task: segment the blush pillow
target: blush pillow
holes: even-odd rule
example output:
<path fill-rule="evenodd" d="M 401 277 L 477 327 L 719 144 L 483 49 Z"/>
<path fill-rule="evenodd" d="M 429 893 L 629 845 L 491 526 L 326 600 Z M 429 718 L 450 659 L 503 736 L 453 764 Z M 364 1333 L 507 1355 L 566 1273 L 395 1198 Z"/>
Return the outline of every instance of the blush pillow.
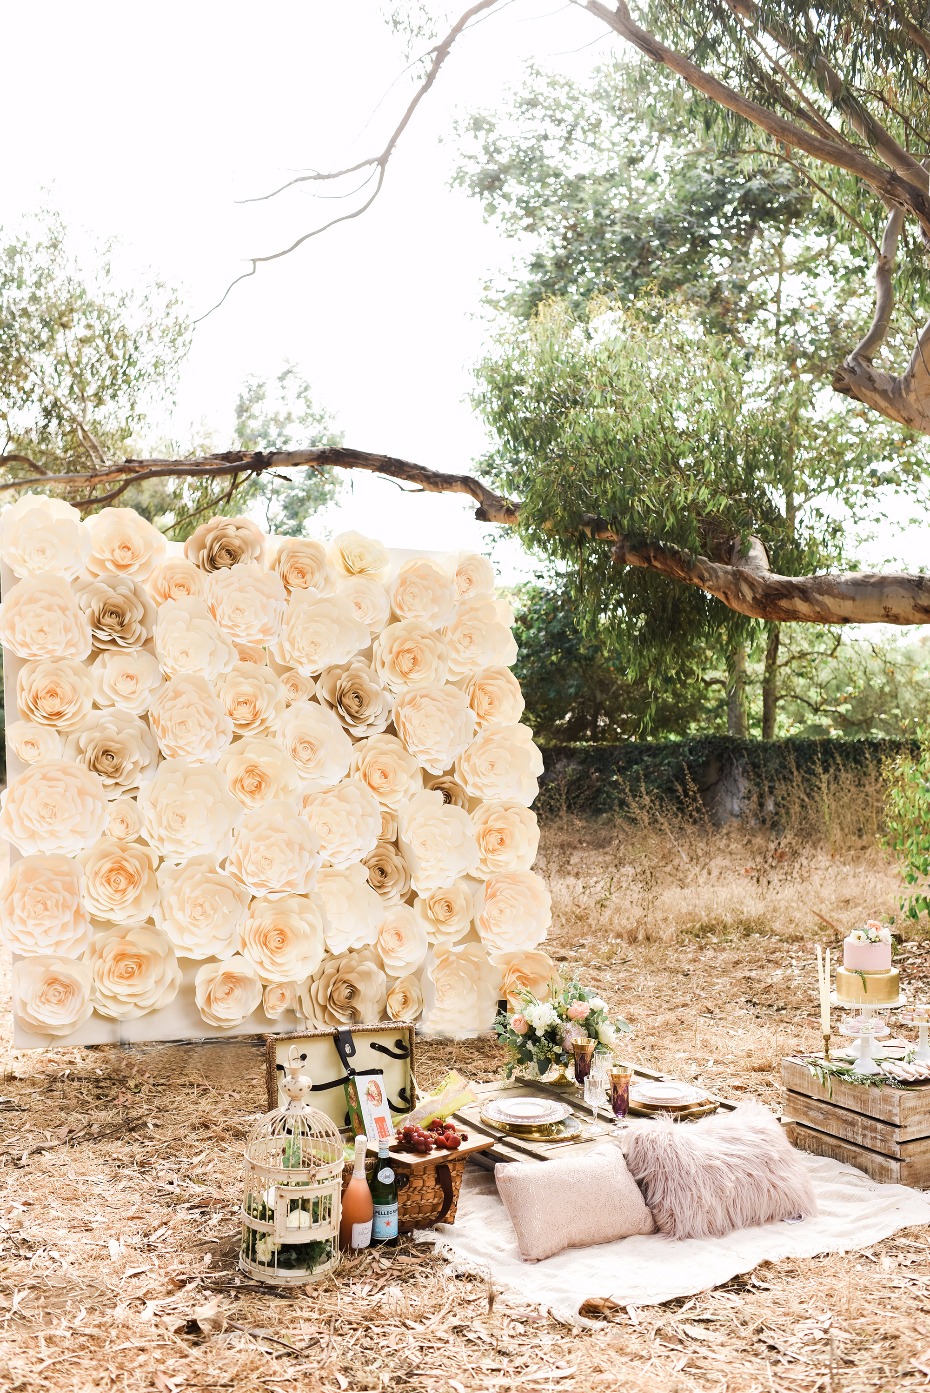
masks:
<path fill-rule="evenodd" d="M 582 1154 L 553 1159 L 542 1163 L 508 1163 L 495 1165 L 495 1183 L 515 1230 L 521 1257 L 525 1262 L 545 1259 L 564 1250 L 609 1242 L 636 1234 L 654 1233 L 656 1227 L 636 1183 L 631 1177 L 619 1148 L 609 1143 Z"/>
<path fill-rule="evenodd" d="M 629 1171 L 639 1184 L 661 1234 L 678 1239 L 724 1235 L 737 1229 L 800 1216 L 811 1217 L 818 1211 L 807 1172 L 797 1151 L 791 1146 L 775 1116 L 759 1104 L 746 1102 L 731 1112 L 722 1112 L 692 1124 L 674 1124 L 666 1120 L 635 1124 L 629 1129 L 626 1156 Z"/>

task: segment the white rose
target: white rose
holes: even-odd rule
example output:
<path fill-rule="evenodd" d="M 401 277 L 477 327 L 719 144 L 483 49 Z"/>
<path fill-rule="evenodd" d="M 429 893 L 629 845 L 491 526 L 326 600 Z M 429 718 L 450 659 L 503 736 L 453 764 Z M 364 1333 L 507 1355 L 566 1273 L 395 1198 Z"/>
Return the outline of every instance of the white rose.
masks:
<path fill-rule="evenodd" d="M 104 574 L 79 583 L 75 586 L 75 597 L 89 624 L 94 648 L 103 651 L 139 648 L 150 640 L 155 620 L 155 608 L 143 586 L 129 576 Z"/>
<path fill-rule="evenodd" d="M 158 611 L 155 629 L 155 650 L 165 672 L 169 677 L 184 673 L 213 679 L 232 668 L 238 660 L 236 649 L 211 616 L 201 599 L 166 600 Z"/>
<path fill-rule="evenodd" d="M 103 833 L 107 816 L 107 798 L 102 780 L 83 766 L 66 761 L 51 761 L 30 767 L 12 780 L 0 798 L 0 833 L 24 855 L 37 853 L 73 855 L 94 842 Z"/>
<path fill-rule="evenodd" d="M 205 963 L 197 972 L 195 978 L 195 1000 L 201 1015 L 205 1022 L 217 1029 L 228 1029 L 241 1025 L 262 1003 L 262 983 L 253 965 L 238 954 L 224 961 Z"/>
<path fill-rule="evenodd" d="M 415 899 L 413 909 L 424 925 L 428 941 L 440 951 L 445 951 L 453 944 L 466 937 L 471 929 L 474 912 L 474 893 L 477 888 L 476 882 L 463 876 L 450 885 L 430 892 Z"/>
<path fill-rule="evenodd" d="M 156 923 L 173 944 L 177 953 L 188 958 L 201 959 L 210 957 L 229 958 L 238 951 L 240 927 L 249 904 L 249 893 L 228 875 L 218 870 L 212 856 L 198 856 L 181 866 L 163 866 L 159 873 L 161 897 L 155 912 Z"/>
<path fill-rule="evenodd" d="M 17 702 L 20 713 L 31 721 L 65 732 L 75 729 L 81 725 L 91 711 L 94 697 L 91 671 L 84 664 L 72 659 L 45 659 L 25 663 L 17 675 Z"/>
<path fill-rule="evenodd" d="M 400 1022 L 413 1022 L 422 1014 L 424 1002 L 422 986 L 418 977 L 411 975 L 398 980 L 389 987 L 386 1000 L 386 1009 L 388 1017 L 392 1020 Z"/>
<path fill-rule="evenodd" d="M 455 587 L 451 574 L 437 561 L 423 557 L 410 559 L 402 564 L 390 588 L 391 607 L 399 620 L 417 620 L 432 628 L 441 628 L 450 621 L 455 603 Z"/>
<path fill-rule="evenodd" d="M 369 885 L 364 865 L 355 864 L 344 868 L 324 867 L 319 873 L 317 889 L 323 903 L 326 947 L 329 953 L 341 954 L 350 950 L 374 946 L 385 911 L 382 902 Z"/>
<path fill-rule="evenodd" d="M 297 815 L 291 803 L 285 800 L 272 800 L 245 814 L 236 832 L 225 869 L 254 895 L 305 894 L 313 887 L 320 862 L 318 840 L 307 822 Z"/>
<path fill-rule="evenodd" d="M 472 1036 L 491 1027 L 495 1018 L 501 972 L 491 962 L 480 944 L 467 943 L 451 947 L 437 958 L 426 972 L 433 983 L 435 999 L 423 1025 L 425 1033 L 456 1036 Z"/>
<path fill-rule="evenodd" d="M 427 956 L 428 944 L 425 926 L 409 905 L 396 905 L 388 907 L 378 933 L 377 948 L 386 971 L 390 977 L 401 977 L 416 971 L 422 966 Z"/>
<path fill-rule="evenodd" d="M 502 601 L 478 600 L 459 606 L 444 632 L 449 652 L 449 672 L 454 677 L 471 674 L 492 666 L 510 667 L 517 659 L 517 645 L 511 630 L 512 612 Z"/>
<path fill-rule="evenodd" d="M 100 1014 L 117 1019 L 133 1019 L 166 1006 L 175 999 L 181 983 L 181 974 L 173 948 L 167 938 L 148 924 L 104 930 L 92 939 L 86 958 L 93 979 L 92 998 L 94 1007 Z"/>
<path fill-rule="evenodd" d="M 511 1009 L 520 1009 L 522 1004 L 520 993 L 528 991 L 539 1000 L 544 1001 L 549 996 L 552 982 L 559 976 L 556 964 L 546 953 L 537 951 L 519 951 L 492 955 L 492 963 L 501 970 L 502 978 L 500 990 L 502 996 L 506 997 Z"/>
<path fill-rule="evenodd" d="M 442 636 L 419 621 L 410 620 L 388 625 L 375 641 L 373 648 L 373 665 L 383 685 L 396 694 L 412 689 L 440 687 L 445 681 L 449 666 L 448 646 Z"/>
<path fill-rule="evenodd" d="M 338 586 L 338 594 L 349 603 L 359 621 L 365 625 L 372 637 L 379 633 L 389 622 L 391 610 L 390 602 L 387 591 L 381 583 L 367 576 L 359 575 L 342 579 Z"/>
<path fill-rule="evenodd" d="M 116 708 L 92 712 L 80 729 L 71 734 L 65 742 L 64 756 L 97 774 L 103 782 L 108 798 L 113 799 L 139 788 L 142 782 L 153 777 L 158 760 L 158 747 L 150 730 L 138 717 Z"/>
<path fill-rule="evenodd" d="M 6 738 L 8 747 L 24 764 L 34 764 L 49 760 L 60 759 L 62 752 L 62 743 L 61 736 L 49 726 L 25 721 L 16 721 L 6 727 Z"/>
<path fill-rule="evenodd" d="M 395 736 L 382 734 L 372 736 L 356 745 L 352 751 L 351 776 L 372 792 L 382 805 L 394 810 L 422 788 L 422 774 L 416 760 Z"/>
<path fill-rule="evenodd" d="M 479 936 L 491 955 L 534 949 L 545 937 L 551 922 L 551 896 L 543 881 L 532 871 L 501 872 L 488 878 L 476 901 L 476 925 Z"/>
<path fill-rule="evenodd" d="M 317 691 L 320 702 L 333 711 L 349 734 L 355 739 L 383 732 L 391 720 L 392 698 L 379 684 L 371 668 L 363 661 L 357 659 L 349 664 L 326 669 L 319 678 Z"/>
<path fill-rule="evenodd" d="M 477 553 L 461 553 L 456 560 L 454 579 L 457 600 L 466 603 L 480 599 L 494 599 L 496 581 L 493 567 L 489 559 Z"/>
<path fill-rule="evenodd" d="M 326 958 L 319 969 L 299 991 L 300 1007 L 303 1015 L 318 1028 L 326 1028 L 380 1022 L 386 999 L 387 981 L 371 950 L 364 949 L 334 958 Z"/>
<path fill-rule="evenodd" d="M 83 570 L 90 551 L 91 539 L 77 509 L 59 499 L 27 493 L 5 508 L 0 516 L 0 555 L 17 578 L 53 574 L 71 580 Z"/>
<path fill-rule="evenodd" d="M 0 605 L 0 643 L 17 656 L 26 660 L 53 659 L 85 659 L 91 651 L 92 641 L 90 626 L 74 595 L 71 585 L 62 577 L 49 576 L 21 580 L 9 592 Z"/>
<path fill-rule="evenodd" d="M 560 1019 L 557 1011 L 549 1002 L 525 1007 L 524 1015 L 536 1033 L 541 1036 L 549 1026 L 558 1024 Z"/>
<path fill-rule="evenodd" d="M 272 799 L 291 799 L 296 796 L 300 781 L 298 770 L 285 750 L 268 736 L 249 736 L 237 741 L 218 758 L 218 766 L 225 776 L 229 789 L 246 808 L 255 808 Z"/>
<path fill-rule="evenodd" d="M 15 862 L 0 891 L 0 936 L 13 953 L 31 955 L 43 953 L 69 958 L 81 956 L 90 939 L 91 927 L 81 899 L 81 870 L 71 858 L 59 855 L 30 855 Z"/>
<path fill-rule="evenodd" d="M 334 594 L 337 579 L 328 562 L 326 546 L 318 541 L 301 538 L 289 538 L 280 541 L 270 561 L 271 568 L 279 575 L 288 594 L 294 591 L 311 591 L 321 596 Z"/>
<path fill-rule="evenodd" d="M 379 840 L 373 849 L 363 859 L 363 863 L 366 868 L 369 883 L 379 896 L 384 904 L 396 904 L 404 900 L 411 890 L 410 872 L 404 859 L 391 842 Z"/>
<path fill-rule="evenodd" d="M 13 1012 L 16 1019 L 33 1032 L 44 1035 L 69 1036 L 87 1021 L 93 1009 L 90 997 L 92 981 L 90 970 L 83 962 L 42 955 L 22 959 L 13 964 Z"/>
<path fill-rule="evenodd" d="M 380 810 L 377 800 L 369 789 L 358 783 L 347 781 L 327 790 L 306 795 L 303 804 L 304 815 L 319 840 L 321 857 L 324 863 L 334 866 L 345 866 L 362 860 L 375 847 L 380 829 Z"/>
<path fill-rule="evenodd" d="M 215 516 L 195 530 L 185 543 L 185 557 L 202 571 L 209 573 L 249 562 L 262 562 L 264 554 L 264 537 L 260 528 L 248 518 Z"/>
<path fill-rule="evenodd" d="M 478 852 L 471 820 L 464 810 L 445 803 L 437 791 L 423 791 L 411 798 L 399 812 L 399 844 L 410 868 L 413 887 L 421 895 L 451 884 L 460 876 L 473 871 L 477 864 Z"/>
<path fill-rule="evenodd" d="M 338 535 L 333 541 L 330 550 L 330 559 L 337 572 L 344 575 L 364 575 L 376 580 L 384 580 L 388 574 L 390 562 L 387 550 L 380 542 L 363 536 L 353 530 Z"/>
<path fill-rule="evenodd" d="M 405 746 L 430 773 L 442 775 L 470 743 L 474 732 L 474 716 L 468 706 L 465 694 L 454 686 L 445 686 L 407 691 L 397 698 L 394 709 L 394 722 L 397 733 Z"/>
<path fill-rule="evenodd" d="M 609 1022 L 602 1022 L 597 1028 L 598 1041 L 609 1050 L 615 1050 L 618 1044 L 618 1037 L 613 1025 Z"/>
<path fill-rule="evenodd" d="M 535 860 L 539 843 L 539 830 L 536 817 L 522 802 L 482 802 L 471 814 L 480 856 L 475 875 L 483 880 L 498 872 L 530 870 Z"/>
<path fill-rule="evenodd" d="M 191 763 L 214 762 L 229 744 L 233 735 L 232 723 L 210 682 L 202 676 L 180 673 L 164 685 L 153 700 L 149 712 L 149 721 L 163 755 L 168 758 L 185 759 Z"/>
<path fill-rule="evenodd" d="M 471 797 L 483 800 L 517 801 L 529 806 L 538 792 L 538 778 L 543 771 L 542 755 L 532 739 L 532 732 L 524 725 L 484 728 L 456 761 L 456 776 Z"/>
<path fill-rule="evenodd" d="M 238 642 L 262 645 L 270 643 L 277 638 L 286 603 L 286 590 L 277 572 L 265 570 L 253 562 L 216 571 L 207 578 L 205 597 L 210 613 L 225 633 Z"/>
<path fill-rule="evenodd" d="M 240 661 L 218 679 L 216 685 L 217 696 L 237 735 L 256 735 L 271 729 L 283 716 L 287 704 L 284 689 L 280 680 L 268 667 Z"/>
<path fill-rule="evenodd" d="M 252 963 L 263 982 L 302 981 L 314 973 L 322 962 L 325 951 L 323 917 L 314 897 L 299 895 L 289 895 L 273 899 L 258 898 L 252 901 L 240 932 L 240 945 L 243 956 Z"/>
<path fill-rule="evenodd" d="M 103 652 L 95 661 L 90 671 L 95 700 L 100 707 L 114 706 L 135 715 L 143 715 L 164 683 L 159 663 L 153 654 L 141 648 Z"/>
<path fill-rule="evenodd" d="M 469 705 L 475 715 L 478 728 L 519 724 L 525 709 L 525 703 L 518 681 L 508 667 L 495 666 L 481 669 L 473 674 L 466 683 L 465 690 Z"/>
<path fill-rule="evenodd" d="M 242 807 L 228 790 L 223 775 L 211 765 L 192 765 L 180 760 L 170 759 L 160 765 L 153 780 L 144 786 L 139 798 L 146 835 L 158 852 L 170 862 L 183 862 L 204 854 L 222 860 L 229 848 L 233 829 L 242 814 Z"/>
<path fill-rule="evenodd" d="M 107 574 L 129 576 L 142 580 L 147 578 L 156 564 L 162 560 L 166 551 L 166 540 L 160 532 L 132 508 L 106 507 L 89 518 L 86 525 L 91 536 L 91 550 L 86 569 L 93 575 Z"/>
<path fill-rule="evenodd" d="M 170 600 L 177 600 L 203 597 L 205 574 L 189 561 L 181 557 L 170 557 L 156 565 L 146 581 L 146 587 L 155 604 L 159 606 Z"/>
<path fill-rule="evenodd" d="M 280 737 L 285 749 L 294 762 L 308 791 L 320 791 L 336 784 L 347 774 L 352 756 L 352 744 L 341 723 L 333 712 L 315 702 L 297 702 L 286 710 L 279 727 Z"/>
<path fill-rule="evenodd" d="M 109 805 L 106 835 L 121 841 L 136 841 L 142 836 L 143 824 L 141 811 L 135 798 L 126 796 L 112 800 Z"/>
<path fill-rule="evenodd" d="M 279 675 L 287 706 L 309 700 L 314 697 L 316 689 L 313 679 L 292 669 L 284 668 Z"/>
<path fill-rule="evenodd" d="M 276 982 L 264 985 L 262 1005 L 264 1013 L 270 1020 L 277 1020 L 282 1016 L 288 1013 L 296 1013 L 298 1009 L 298 984 L 294 982 Z"/>
<path fill-rule="evenodd" d="M 280 638 L 272 650 L 277 661 L 287 667 L 293 667 L 306 676 L 315 676 L 328 667 L 347 663 L 370 643 L 368 627 L 360 622 L 349 602 L 340 596 L 320 597 L 310 592 L 294 591 L 288 600 L 282 622 Z"/>
<path fill-rule="evenodd" d="M 158 901 L 158 886 L 155 874 L 158 858 L 153 849 L 140 842 L 127 842 L 105 836 L 78 857 L 83 871 L 82 898 L 88 912 L 94 919 L 120 924 L 137 923 L 149 917 Z"/>

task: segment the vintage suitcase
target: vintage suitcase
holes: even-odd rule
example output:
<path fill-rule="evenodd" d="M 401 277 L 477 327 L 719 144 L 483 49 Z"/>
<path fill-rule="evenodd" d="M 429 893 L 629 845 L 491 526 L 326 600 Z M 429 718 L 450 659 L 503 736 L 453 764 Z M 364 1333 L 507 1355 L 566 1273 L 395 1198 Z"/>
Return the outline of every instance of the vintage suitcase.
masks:
<path fill-rule="evenodd" d="M 361 1076 L 379 1070 L 383 1071 L 388 1100 L 392 1113 L 407 1113 L 415 1104 L 414 1064 L 415 1034 L 412 1025 L 386 1024 L 266 1036 L 266 1079 L 269 1110 L 283 1105 L 287 1101 L 279 1089 L 291 1048 L 296 1045 L 305 1071 L 312 1079 L 311 1104 L 333 1120 L 342 1131 L 351 1126 L 344 1091 L 344 1080 L 351 1074 Z"/>

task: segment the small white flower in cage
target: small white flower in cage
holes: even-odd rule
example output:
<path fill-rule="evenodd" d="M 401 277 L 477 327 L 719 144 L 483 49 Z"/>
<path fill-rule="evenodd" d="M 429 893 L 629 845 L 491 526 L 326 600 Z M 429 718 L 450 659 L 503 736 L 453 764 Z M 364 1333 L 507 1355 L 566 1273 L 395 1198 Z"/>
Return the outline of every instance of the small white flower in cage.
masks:
<path fill-rule="evenodd" d="M 257 1261 L 263 1264 L 271 1264 L 280 1246 L 270 1235 L 257 1238 L 255 1246 L 255 1254 Z"/>

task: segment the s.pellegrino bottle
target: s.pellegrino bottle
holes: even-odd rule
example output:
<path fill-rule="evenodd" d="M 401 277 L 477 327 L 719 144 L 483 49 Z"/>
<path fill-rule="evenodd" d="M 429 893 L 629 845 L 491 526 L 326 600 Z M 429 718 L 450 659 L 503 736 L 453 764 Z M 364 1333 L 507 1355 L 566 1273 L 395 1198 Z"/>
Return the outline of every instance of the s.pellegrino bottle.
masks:
<path fill-rule="evenodd" d="M 367 1148 L 367 1136 L 361 1135 L 355 1138 L 353 1174 L 342 1197 L 340 1228 L 340 1245 L 342 1249 L 362 1249 L 370 1246 L 372 1238 L 373 1204 L 365 1171 Z"/>
<path fill-rule="evenodd" d="M 399 1216 L 396 1178 L 388 1152 L 388 1142 L 382 1139 L 379 1143 L 378 1160 L 370 1186 L 374 1210 L 372 1232 L 372 1243 L 397 1245 L 399 1230 Z"/>

